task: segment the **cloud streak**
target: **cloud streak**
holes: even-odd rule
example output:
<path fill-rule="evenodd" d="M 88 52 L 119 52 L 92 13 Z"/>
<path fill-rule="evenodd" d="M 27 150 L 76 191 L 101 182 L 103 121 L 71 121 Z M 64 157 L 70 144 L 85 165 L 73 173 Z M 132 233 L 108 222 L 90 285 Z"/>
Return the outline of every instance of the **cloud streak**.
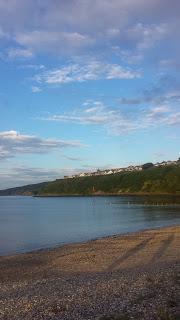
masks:
<path fill-rule="evenodd" d="M 36 136 L 28 135 L 21 134 L 16 131 L 6 131 L 4 132 L 0 132 L 0 160 L 11 158 L 17 155 L 24 154 L 44 154 L 56 150 L 63 148 L 72 147 L 81 147 L 84 145 L 77 141 L 69 141 L 50 139 L 46 139 L 40 138 Z"/>
<path fill-rule="evenodd" d="M 127 68 L 122 67 L 121 65 L 117 64 L 104 63 L 99 61 L 91 61 L 90 63 L 84 64 L 72 63 L 67 66 L 58 69 L 50 70 L 37 74 L 34 78 L 38 83 L 51 85 L 54 84 L 65 84 L 73 82 L 82 82 L 95 80 L 99 80 L 126 79 L 132 79 L 141 77 L 141 73 L 139 71 L 135 71 Z"/>
<path fill-rule="evenodd" d="M 71 175 L 76 174 L 82 172 L 84 172 L 84 168 L 74 168 L 74 169 L 70 167 L 64 168 L 57 168 L 51 169 L 40 167 L 32 167 L 20 166 L 18 167 L 5 168 L 1 169 L 0 167 L 0 189 L 10 188 L 13 187 L 42 182 L 56 180 L 54 179 L 63 178 L 65 174 L 66 175 Z"/>
<path fill-rule="evenodd" d="M 139 97 L 129 98 L 120 98 L 119 101 L 121 105 L 135 105 L 150 104 L 150 103 L 154 105 L 164 104 L 175 103 L 179 103 L 180 99 L 180 91 L 178 90 L 173 90 L 165 93 L 157 92 L 156 93 L 150 92 L 147 91 L 145 94 Z"/>
<path fill-rule="evenodd" d="M 141 109 L 138 110 L 129 115 L 120 109 L 115 108 L 107 107 L 100 102 L 92 102 L 91 105 L 85 104 L 87 106 L 83 109 L 74 110 L 70 115 L 70 113 L 55 115 L 50 116 L 41 120 L 60 122 L 71 123 L 83 125 L 95 125 L 99 127 L 103 127 L 109 134 L 114 135 L 119 135 L 128 134 L 137 131 L 156 127 L 165 125 L 167 126 L 176 125 L 180 125 L 180 112 L 166 105 L 161 105 L 147 108 L 147 110 Z"/>
<path fill-rule="evenodd" d="M 32 51 L 29 49 L 16 48 L 12 48 L 11 49 L 10 48 L 8 52 L 8 56 L 10 59 L 21 58 L 31 58 L 33 55 Z"/>

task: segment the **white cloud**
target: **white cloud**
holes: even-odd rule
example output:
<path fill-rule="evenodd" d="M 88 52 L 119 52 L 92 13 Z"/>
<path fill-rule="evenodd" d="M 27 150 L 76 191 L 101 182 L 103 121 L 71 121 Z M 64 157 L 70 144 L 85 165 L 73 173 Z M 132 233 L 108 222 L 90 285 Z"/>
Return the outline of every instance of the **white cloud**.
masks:
<path fill-rule="evenodd" d="M 169 1 L 159 0 L 153 0 L 149 1 L 141 0 L 123 0 L 119 1 L 115 0 L 93 0 L 92 6 L 92 0 L 46 1 L 38 1 L 30 0 L 26 1 L 22 0 L 9 1 L 5 0 L 0 0 L 0 26 L 2 31 L 0 34 L 7 34 L 11 36 L 12 41 L 30 51 L 34 54 L 39 53 L 71 54 L 70 55 L 85 49 L 97 48 L 104 52 L 104 49 L 108 51 L 112 46 L 116 46 L 121 49 L 127 50 L 130 46 L 134 48 L 138 46 L 142 49 L 147 48 L 160 41 L 169 33 L 176 43 L 179 33 L 179 14 L 180 5 L 178 0 L 174 0 L 172 5 Z"/>
<path fill-rule="evenodd" d="M 6 131 L 4 132 L 0 132 L 0 160 L 5 159 L 7 159 L 15 156 L 19 154 L 39 154 L 48 153 L 54 150 L 57 150 L 61 148 L 72 147 L 80 147 L 84 146 L 78 141 L 69 141 L 50 139 L 46 139 L 40 138 L 36 136 L 31 135 L 27 135 L 21 134 L 16 131 Z"/>
<path fill-rule="evenodd" d="M 33 54 L 31 50 L 29 49 L 16 48 L 13 48 L 9 49 L 8 53 L 8 57 L 13 59 L 16 58 L 20 57 L 25 58 L 29 58 L 33 56 Z"/>
<path fill-rule="evenodd" d="M 83 34 L 76 32 L 68 32 L 54 31 L 36 30 L 31 32 L 25 33 L 17 33 L 15 39 L 18 44 L 28 48 L 34 52 L 42 52 L 44 51 L 54 53 L 61 53 L 63 54 L 69 52 L 69 53 L 78 51 L 94 43 L 94 39 L 88 35 Z"/>
<path fill-rule="evenodd" d="M 157 116 L 158 115 L 164 114 L 170 112 L 170 108 L 169 107 L 165 105 L 166 106 L 159 106 L 155 107 L 150 111 L 149 116 L 152 117 L 152 118 Z"/>
<path fill-rule="evenodd" d="M 176 112 L 176 113 L 168 115 L 167 116 L 163 118 L 161 123 L 167 125 L 175 125 L 180 126 L 180 112 Z"/>
<path fill-rule="evenodd" d="M 38 71 L 46 68 L 45 67 L 43 64 L 31 64 L 27 63 L 29 64 L 22 64 L 18 66 L 18 68 L 23 69 L 28 69 L 37 70 L 35 71 L 39 70 Z"/>
<path fill-rule="evenodd" d="M 136 43 L 138 49 L 142 50 L 147 49 L 153 46 L 159 41 L 166 37 L 170 32 L 168 25 L 164 23 L 159 24 L 155 25 L 151 24 L 152 25 L 145 25 L 141 23 L 138 23 L 131 28 L 127 30 L 127 34 L 130 39 Z"/>
<path fill-rule="evenodd" d="M 137 78 L 141 77 L 141 73 L 139 71 L 135 71 L 130 69 L 124 68 L 120 65 L 116 64 L 112 64 L 98 61 L 90 61 L 89 63 L 85 64 L 72 63 L 67 66 L 58 69 L 50 70 L 46 71 L 35 76 L 35 80 L 40 83 L 53 84 L 63 84 L 73 82 L 81 82 L 93 80 L 99 80 L 104 79 L 108 80 L 115 79 L 130 79 Z"/>
<path fill-rule="evenodd" d="M 82 109 L 75 110 L 71 113 L 61 114 L 57 115 L 53 115 L 46 118 L 42 118 L 42 120 L 61 122 L 69 123 L 73 123 L 83 125 L 95 125 L 100 127 L 102 126 L 107 133 L 111 135 L 117 135 L 128 134 L 132 132 L 155 127 L 161 126 L 176 125 L 180 124 L 180 113 L 171 107 L 161 105 L 152 107 L 149 107 L 145 110 L 134 110 L 133 114 L 129 114 L 120 110 L 122 109 L 107 107 L 100 102 L 91 103 L 91 105 L 87 105 Z"/>
<path fill-rule="evenodd" d="M 36 86 L 32 86 L 31 89 L 33 93 L 37 93 L 42 91 L 42 89 L 41 88 Z"/>

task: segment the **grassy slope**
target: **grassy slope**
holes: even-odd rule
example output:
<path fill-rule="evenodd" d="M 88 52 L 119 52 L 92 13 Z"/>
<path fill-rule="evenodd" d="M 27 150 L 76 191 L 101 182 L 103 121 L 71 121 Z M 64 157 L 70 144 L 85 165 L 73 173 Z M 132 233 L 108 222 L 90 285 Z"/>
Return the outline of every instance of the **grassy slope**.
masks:
<path fill-rule="evenodd" d="M 63 195 L 80 195 L 103 194 L 140 193 L 149 193 L 160 194 L 167 193 L 180 195 L 180 165 L 176 165 L 177 166 L 156 167 L 138 172 L 128 172 L 120 173 L 104 176 L 99 176 L 85 177 L 70 179 L 61 179 L 51 182 L 47 182 L 20 187 L 3 190 L 0 190 L 0 195 Z"/>
<path fill-rule="evenodd" d="M 20 187 L 16 187 L 3 190 L 0 190 L 0 196 L 4 196 L 19 195 L 30 195 L 38 193 L 40 189 L 46 185 L 48 183 L 46 182 L 42 182 L 44 183 L 33 184 Z"/>
<path fill-rule="evenodd" d="M 111 193 L 168 193 L 180 194 L 180 166 L 179 165 L 175 166 L 156 167 L 138 172 L 134 172 L 118 173 L 110 175 L 104 176 L 85 177 L 70 179 L 60 179 L 49 183 L 39 190 L 38 194 L 43 195 L 64 195 L 62 194 L 71 195 L 81 195 Z"/>

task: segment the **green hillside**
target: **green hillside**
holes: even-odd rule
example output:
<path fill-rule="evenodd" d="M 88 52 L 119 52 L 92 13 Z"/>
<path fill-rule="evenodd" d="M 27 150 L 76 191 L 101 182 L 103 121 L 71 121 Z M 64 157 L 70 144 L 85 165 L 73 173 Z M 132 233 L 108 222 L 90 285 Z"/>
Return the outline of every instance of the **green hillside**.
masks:
<path fill-rule="evenodd" d="M 180 165 L 178 162 L 177 165 L 169 165 L 162 167 L 153 167 L 140 171 L 116 173 L 115 174 L 107 175 L 83 177 L 68 179 L 58 179 L 52 182 L 47 182 L 19 187 L 4 190 L 0 190 L 0 196 L 7 195 L 35 195 L 39 196 L 56 195 L 92 195 L 115 194 L 171 194 L 180 195 Z"/>
<path fill-rule="evenodd" d="M 44 182 L 42 183 L 27 185 L 20 187 L 16 187 L 3 190 L 0 190 L 0 196 L 23 195 L 33 195 L 37 194 L 40 190 L 41 188 L 48 184 L 46 183 L 48 182 Z"/>
<path fill-rule="evenodd" d="M 162 193 L 180 194 L 180 166 L 178 165 L 173 166 L 155 167 L 140 171 L 129 172 L 119 173 L 109 175 L 84 177 L 68 179 L 60 179 L 49 183 L 44 185 L 37 193 L 39 195 L 80 195 L 103 194 L 110 194 L 133 193 L 153 193 L 158 194 Z"/>

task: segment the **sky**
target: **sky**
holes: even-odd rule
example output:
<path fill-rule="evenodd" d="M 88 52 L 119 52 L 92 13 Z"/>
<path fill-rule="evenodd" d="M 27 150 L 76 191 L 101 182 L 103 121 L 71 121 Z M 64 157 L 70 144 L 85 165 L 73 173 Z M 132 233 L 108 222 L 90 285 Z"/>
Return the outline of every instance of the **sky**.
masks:
<path fill-rule="evenodd" d="M 180 124 L 180 21 L 179 17 L 180 7 L 180 0 L 62 0 L 0 0 L 0 189 L 51 180 L 75 173 L 93 171 L 99 169 L 122 167 L 149 162 L 160 162 L 164 160 L 174 160 L 179 158 Z"/>

